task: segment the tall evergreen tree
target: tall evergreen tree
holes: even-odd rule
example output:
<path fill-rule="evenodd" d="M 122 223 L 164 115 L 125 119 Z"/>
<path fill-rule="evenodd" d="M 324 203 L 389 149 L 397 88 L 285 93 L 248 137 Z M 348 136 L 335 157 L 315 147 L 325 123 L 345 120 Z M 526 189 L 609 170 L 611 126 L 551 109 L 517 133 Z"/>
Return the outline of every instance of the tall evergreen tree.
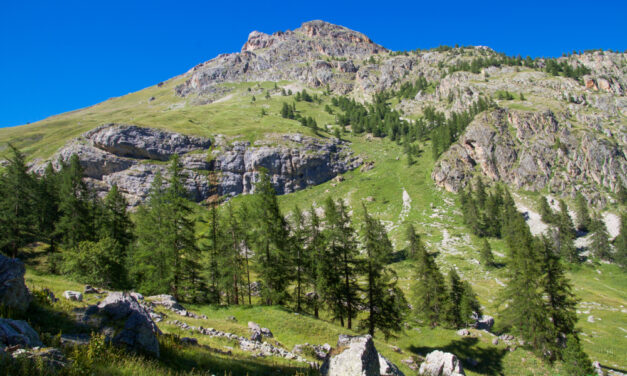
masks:
<path fill-rule="evenodd" d="M 59 179 L 59 175 L 53 168 L 52 163 L 48 163 L 43 176 L 39 179 L 37 193 L 38 197 L 37 204 L 38 208 L 37 212 L 38 218 L 38 232 L 41 239 L 48 242 L 50 251 L 53 252 L 56 250 L 56 243 L 59 237 L 55 230 L 55 225 L 59 218 L 59 198 L 58 193 Z"/>
<path fill-rule="evenodd" d="M 539 209 L 540 214 L 543 221 L 548 224 L 551 224 L 555 222 L 555 215 L 548 202 L 546 196 L 541 196 L 540 200 Z"/>
<path fill-rule="evenodd" d="M 105 197 L 104 201 L 101 225 L 99 231 L 99 238 L 108 237 L 114 240 L 121 246 L 125 256 L 127 250 L 133 240 L 133 224 L 127 212 L 128 204 L 115 183 Z"/>
<path fill-rule="evenodd" d="M 417 316 L 427 321 L 429 325 L 435 327 L 446 320 L 448 298 L 443 276 L 440 271 L 432 255 L 424 248 L 418 251 L 416 259 L 415 273 L 415 290 L 416 302 L 414 309 Z"/>
<path fill-rule="evenodd" d="M 415 229 L 413 225 L 408 223 L 406 227 L 406 238 L 408 243 L 407 254 L 408 259 L 416 259 L 417 255 L 425 249 L 424 243 L 422 241 L 420 234 L 416 233 Z"/>
<path fill-rule="evenodd" d="M 566 340 L 566 344 L 562 356 L 565 371 L 567 375 L 576 376 L 585 376 L 594 375 L 595 371 L 591 361 L 587 354 L 583 350 L 578 337 L 574 335 L 569 335 Z"/>
<path fill-rule="evenodd" d="M 326 271 L 319 275 L 319 290 L 335 318 L 340 320 L 341 325 L 344 326 L 346 317 L 347 328 L 352 329 L 352 320 L 357 316 L 357 307 L 359 300 L 357 294 L 358 289 L 357 280 L 357 250 L 355 242 L 355 232 L 351 225 L 350 220 L 344 203 L 340 199 L 336 204 L 330 196 L 324 203 L 326 225 L 324 231 L 324 236 L 326 244 L 319 260 L 319 270 Z"/>
<path fill-rule="evenodd" d="M 8 164 L 0 178 L 0 250 L 12 257 L 17 257 L 19 249 L 34 240 L 37 234 L 37 218 L 35 190 L 36 186 L 35 180 L 28 172 L 24 155 L 13 145 L 9 144 L 10 155 L 7 160 Z"/>
<path fill-rule="evenodd" d="M 221 272 L 224 276 L 224 284 L 227 288 L 227 296 L 232 297 L 233 304 L 240 304 L 240 296 L 242 296 L 241 303 L 243 303 L 243 299 L 244 291 L 249 289 L 248 283 L 245 282 L 246 268 L 245 262 L 247 250 L 244 246 L 244 237 L 242 233 L 242 227 L 241 218 L 233 208 L 230 202 L 226 206 L 227 212 L 223 219 L 223 224 L 222 224 L 225 243 L 224 248 L 224 253 L 220 266 Z"/>
<path fill-rule="evenodd" d="M 607 260 L 612 260 L 613 256 L 611 250 L 609 239 L 609 235 L 605 224 L 602 219 L 597 215 L 592 222 L 591 227 L 592 233 L 592 237 L 590 247 L 593 255 L 600 259 Z"/>
<path fill-rule="evenodd" d="M 614 258 L 617 264 L 623 269 L 627 268 L 627 213 L 622 212 L 620 222 L 621 220 L 620 230 L 618 235 L 615 239 L 615 253 Z"/>
<path fill-rule="evenodd" d="M 297 306 L 296 311 L 301 313 L 302 307 L 303 286 L 305 277 L 305 271 L 306 259 L 305 254 L 306 240 L 306 233 L 305 220 L 303 214 L 297 205 L 292 212 L 292 230 L 291 243 L 294 272 L 296 281 L 295 292 Z"/>
<path fill-rule="evenodd" d="M 553 329 L 552 336 L 558 341 L 548 342 L 557 345 L 552 351 L 557 354 L 563 345 L 566 337 L 575 333 L 575 325 L 577 320 L 576 311 L 577 301 L 572 291 L 572 287 L 566 275 L 560 258 L 554 249 L 552 244 L 548 238 L 543 237 L 539 243 L 540 256 L 542 260 L 542 267 L 543 273 L 540 282 L 541 287 L 544 292 L 546 300 L 546 310 L 551 322 Z"/>
<path fill-rule="evenodd" d="M 575 229 L 566 204 L 563 200 L 560 200 L 560 211 L 557 216 L 558 242 L 557 241 L 559 252 L 566 261 L 573 263 L 579 261 L 579 257 L 575 245 L 574 245 Z"/>
<path fill-rule="evenodd" d="M 313 290 L 308 302 L 314 311 L 314 317 L 319 318 L 320 298 L 318 290 L 320 276 L 327 271 L 322 269 L 323 265 L 319 260 L 323 253 L 323 249 L 325 245 L 325 241 L 322 233 L 320 229 L 320 219 L 313 205 L 309 211 L 309 220 L 306 225 L 307 225 L 306 231 L 309 237 L 305 250 L 305 273 L 308 284 Z"/>
<path fill-rule="evenodd" d="M 203 229 L 200 234 L 198 245 L 200 250 L 203 255 L 204 272 L 205 278 L 208 284 L 207 289 L 207 301 L 212 304 L 219 304 L 221 299 L 221 286 L 222 275 L 220 265 L 219 266 L 222 245 L 221 242 L 222 234 L 220 234 L 220 220 L 217 205 L 216 203 L 212 203 L 211 207 L 205 217 L 201 219 Z"/>
<path fill-rule="evenodd" d="M 578 231 L 586 232 L 590 230 L 589 229 L 591 221 L 587 202 L 583 195 L 579 192 L 578 192 L 575 199 L 575 212 L 577 221 L 577 225 L 576 227 Z"/>
<path fill-rule="evenodd" d="M 77 246 L 80 241 L 93 239 L 93 219 L 90 212 L 90 194 L 83 180 L 83 171 L 78 156 L 75 154 L 71 156 L 69 165 L 64 165 L 60 173 L 60 178 L 59 195 L 60 199 L 59 204 L 60 218 L 56 225 L 55 231 L 59 234 L 63 245 L 66 249 Z"/>
<path fill-rule="evenodd" d="M 488 268 L 494 267 L 495 263 L 493 253 L 490 245 L 487 239 L 484 238 L 483 241 L 482 247 L 480 253 L 481 263 L 487 267 Z"/>
<path fill-rule="evenodd" d="M 375 329 L 379 329 L 384 335 L 386 339 L 394 332 L 401 330 L 401 324 L 407 305 L 401 290 L 396 286 L 397 280 L 396 273 L 386 266 L 390 261 L 393 248 L 382 223 L 369 215 L 364 204 L 364 217 L 363 244 L 366 258 L 364 267 L 367 282 L 365 304 L 368 311 L 368 316 L 360 326 L 367 327 L 369 335 L 374 337 Z"/>
<path fill-rule="evenodd" d="M 259 179 L 255 186 L 256 201 L 255 214 L 257 221 L 257 231 L 255 235 L 255 241 L 258 273 L 263 285 L 261 293 L 263 299 L 266 304 L 280 304 L 286 301 L 288 296 L 287 289 L 292 277 L 290 270 L 288 247 L 288 231 L 287 224 L 280 211 L 276 197 L 276 193 L 273 187 L 267 172 L 262 170 L 259 175 Z"/>
<path fill-rule="evenodd" d="M 512 328 L 513 332 L 529 343 L 532 347 L 542 353 L 546 351 L 552 341 L 552 332 L 547 311 L 545 306 L 540 283 L 542 274 L 541 259 L 530 231 L 522 215 L 518 213 L 510 195 L 506 193 L 503 212 L 511 214 L 504 216 L 505 221 L 503 231 L 508 249 L 507 262 L 507 273 L 508 281 L 502 292 L 503 304 L 504 308 L 502 314 L 505 323 Z"/>

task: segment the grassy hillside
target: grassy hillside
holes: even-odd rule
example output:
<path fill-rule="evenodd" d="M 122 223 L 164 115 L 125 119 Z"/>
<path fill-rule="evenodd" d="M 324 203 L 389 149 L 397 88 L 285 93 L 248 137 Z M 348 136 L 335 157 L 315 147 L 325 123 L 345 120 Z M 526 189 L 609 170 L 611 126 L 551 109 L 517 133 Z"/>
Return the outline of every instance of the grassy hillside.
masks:
<path fill-rule="evenodd" d="M 478 263 L 480 241 L 464 227 L 456 196 L 436 188 L 430 176 L 434 164 L 428 143 L 420 145 L 423 152 L 410 167 L 400 146 L 386 139 L 345 135 L 355 152 L 366 161 L 374 162 L 374 169 L 364 172 L 357 170 L 345 174 L 341 182 L 333 181 L 280 197 L 280 205 L 286 214 L 297 204 L 301 209 L 314 205 L 318 207 L 327 196 L 345 199 L 352 210 L 355 227 L 361 228 L 361 203 L 365 202 L 370 213 L 384 222 L 397 252 L 405 248 L 404 225 L 411 222 L 423 236 L 429 250 L 438 254 L 437 262 L 444 273 L 454 266 L 460 275 L 471 282 L 487 314 L 498 317 L 498 293 L 505 280 L 503 269 L 487 270 Z M 295 132 L 314 135 L 312 130 L 278 115 L 283 102 L 294 99 L 280 95 L 281 87 L 298 88 L 293 83 L 281 82 L 276 90 L 274 83 L 225 84 L 223 96 L 213 103 L 197 105 L 203 98 L 178 98 L 172 90 L 181 80 L 174 79 L 159 85 L 87 108 L 56 116 L 30 125 L 0 130 L 0 145 L 10 141 L 27 153 L 30 159 L 49 157 L 69 139 L 101 124 L 112 122 L 128 123 L 205 136 L 223 135 L 253 141 L 269 134 Z M 453 330 L 425 328 L 410 320 L 410 326 L 397 338 L 386 341 L 377 337 L 377 349 L 408 374 L 414 374 L 401 360 L 425 355 L 436 348 L 451 351 L 464 360 L 468 375 L 553 375 L 561 373 L 558 364 L 554 369 L 526 350 L 507 351 L 504 345 L 492 345 L 493 335 L 472 330 L 472 337 L 461 338 Z M 624 355 L 627 348 L 627 281 L 622 272 L 612 265 L 585 264 L 570 272 L 579 304 L 579 324 L 585 349 L 592 359 L 618 369 L 627 369 Z M 168 349 L 163 361 L 157 362 L 136 358 L 121 357 L 98 365 L 102 374 L 170 374 L 177 370 L 222 373 L 228 370 L 235 374 L 278 374 L 273 370 L 279 366 L 282 375 L 303 372 L 301 364 L 277 358 L 255 358 L 226 341 L 182 332 L 179 328 L 164 323 L 159 326 L 164 332 L 197 337 L 206 348 L 164 344 Z M 294 314 L 288 308 L 252 306 L 224 307 L 189 306 L 193 311 L 207 315 L 210 320 L 203 322 L 175 317 L 192 324 L 246 335 L 246 322 L 254 321 L 273 330 L 277 341 L 288 349 L 300 343 L 335 344 L 338 334 L 348 332 L 337 323 Z M 51 288 L 58 297 L 67 289 L 82 290 L 82 286 L 59 277 L 42 274 L 36 257 L 28 261 L 27 282 L 32 289 Z M 334 122 L 334 116 L 322 111 L 330 98 L 323 96 L 322 104 L 298 102 L 297 108 L 303 116 L 313 116 L 321 127 Z M 412 263 L 400 258 L 393 266 L 400 276 L 401 286 L 413 305 L 412 282 Z M 61 301 L 49 308 L 68 318 L 76 304 Z M 501 241 L 490 240 L 498 262 L 506 251 Z M 68 330 L 60 323 L 43 323 L 43 327 L 52 330 Z M 226 356 L 212 350 L 234 347 L 232 356 Z M 392 345 L 401 348 L 403 353 L 393 352 Z M 473 368 L 467 359 L 478 360 Z M 237 322 L 228 321 L 229 316 L 237 317 Z M 262 117 L 262 108 L 269 114 Z"/>

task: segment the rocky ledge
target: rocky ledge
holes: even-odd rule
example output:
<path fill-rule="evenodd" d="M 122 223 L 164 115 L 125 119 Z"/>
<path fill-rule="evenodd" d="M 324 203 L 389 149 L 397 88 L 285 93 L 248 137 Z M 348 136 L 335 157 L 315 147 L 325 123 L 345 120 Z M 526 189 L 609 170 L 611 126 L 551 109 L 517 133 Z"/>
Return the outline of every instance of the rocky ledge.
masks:
<path fill-rule="evenodd" d="M 457 142 L 444 153 L 434 167 L 432 177 L 438 185 L 450 191 L 456 192 L 466 186 L 476 171 L 493 181 L 501 181 L 521 189 L 537 191 L 547 187 L 553 194 L 574 196 L 575 192 L 581 192 L 595 205 L 604 205 L 608 196 L 605 192 L 617 192 L 620 183 L 627 184 L 627 163 L 624 143 L 611 138 L 591 126 L 578 124 L 577 119 L 571 118 L 568 113 L 555 115 L 552 111 L 530 112 L 499 109 L 478 115 Z"/>
<path fill-rule="evenodd" d="M 157 171 L 168 177 L 167 160 L 174 154 L 180 155 L 186 187 L 192 200 L 199 202 L 214 196 L 231 196 L 252 193 L 261 168 L 266 168 L 278 194 L 285 194 L 325 182 L 340 174 L 360 166 L 362 161 L 354 156 L 346 143 L 337 139 L 320 139 L 297 134 L 279 135 L 255 142 L 237 142 L 229 143 L 221 141 L 215 146 L 209 138 L 194 137 L 166 131 L 129 125 L 107 124 L 88 132 L 69 142 L 53 156 L 50 160 L 57 169 L 74 154 L 79 156 L 88 184 L 104 195 L 114 183 L 127 198 L 131 206 L 136 206 L 146 199 Z M 48 161 L 35 164 L 30 170 L 40 174 L 44 172 Z"/>

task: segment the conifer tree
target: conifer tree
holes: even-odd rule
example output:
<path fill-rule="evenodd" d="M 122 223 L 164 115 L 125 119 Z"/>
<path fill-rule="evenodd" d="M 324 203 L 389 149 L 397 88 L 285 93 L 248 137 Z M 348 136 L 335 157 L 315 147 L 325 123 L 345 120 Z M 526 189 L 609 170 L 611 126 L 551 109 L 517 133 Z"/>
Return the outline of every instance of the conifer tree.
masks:
<path fill-rule="evenodd" d="M 319 275 L 319 290 L 330 309 L 335 319 L 339 319 L 343 327 L 346 319 L 348 329 L 352 329 L 352 321 L 357 315 L 356 307 L 358 303 L 357 290 L 357 250 L 355 242 L 355 235 L 344 203 L 340 199 L 336 204 L 330 196 L 324 203 L 326 225 L 324 230 L 325 246 L 319 260 L 319 270 L 325 271 Z"/>
<path fill-rule="evenodd" d="M 583 195 L 579 192 L 578 192 L 575 199 L 575 212 L 577 220 L 577 230 L 580 231 L 585 232 L 589 231 L 590 223 L 591 221 L 589 212 L 587 202 Z"/>
<path fill-rule="evenodd" d="M 239 296 L 243 294 L 243 290 L 246 286 L 244 277 L 246 273 L 246 266 L 244 262 L 248 251 L 243 247 L 244 241 L 244 237 L 242 233 L 242 226 L 241 219 L 233 209 L 231 203 L 226 204 L 227 213 L 223 218 L 222 231 L 224 238 L 224 254 L 221 260 L 220 267 L 224 280 L 224 285 L 230 293 L 226 296 L 231 296 L 234 304 L 239 304 L 240 300 Z"/>
<path fill-rule="evenodd" d="M 257 229 L 255 240 L 258 274 L 263 284 L 261 294 L 265 304 L 281 304 L 287 299 L 288 295 L 286 290 L 291 278 L 288 248 L 288 235 L 287 224 L 279 209 L 275 191 L 267 173 L 262 170 L 259 175 L 259 179 L 255 186 L 255 214 Z"/>
<path fill-rule="evenodd" d="M 550 224 L 554 223 L 555 221 L 555 216 L 547 200 L 546 196 L 542 196 L 540 199 L 540 204 L 539 211 L 542 219 L 545 223 Z"/>
<path fill-rule="evenodd" d="M 206 217 L 201 219 L 204 229 L 200 234 L 198 245 L 200 250 L 203 255 L 204 273 L 207 284 L 207 301 L 212 304 L 219 304 L 221 299 L 221 284 L 222 276 L 219 261 L 222 246 L 221 242 L 222 236 L 219 231 L 220 229 L 220 220 L 216 202 L 212 204 Z"/>
<path fill-rule="evenodd" d="M 38 198 L 37 202 L 38 228 L 39 237 L 49 243 L 49 250 L 53 253 L 56 249 L 56 243 L 59 237 L 55 230 L 55 225 L 59 218 L 59 198 L 58 194 L 59 176 L 53 168 L 52 163 L 48 163 L 44 173 L 37 185 L 37 192 Z"/>
<path fill-rule="evenodd" d="M 563 200 L 560 200 L 560 211 L 557 216 L 557 223 L 559 252 L 565 260 L 572 263 L 576 262 L 580 259 L 574 244 L 575 230 L 572 220 L 568 212 L 568 208 Z"/>
<path fill-rule="evenodd" d="M 306 231 L 303 214 L 297 205 L 292 212 L 292 231 L 291 242 L 294 272 L 296 279 L 295 293 L 297 305 L 296 311 L 301 312 L 302 308 L 301 303 L 303 284 L 305 273 L 305 268 L 306 260 L 305 253 Z"/>
<path fill-rule="evenodd" d="M 572 287 L 566 275 L 560 258 L 554 249 L 552 244 L 548 238 L 543 237 L 539 243 L 540 256 L 542 259 L 542 267 L 543 273 L 540 281 L 541 287 L 545 294 L 546 300 L 546 309 L 551 321 L 553 328 L 552 336 L 557 339 L 554 353 L 558 353 L 567 335 L 575 334 L 575 325 L 577 320 L 576 311 L 577 301 L 572 291 Z"/>
<path fill-rule="evenodd" d="M 60 199 L 59 204 L 60 218 L 56 225 L 55 230 L 61 238 L 63 246 L 67 249 L 77 246 L 82 240 L 91 240 L 93 231 L 92 218 L 90 213 L 89 192 L 83 180 L 83 170 L 81 166 L 77 154 L 71 156 L 69 165 L 64 165 L 60 173 L 60 178 L 59 195 Z"/>
<path fill-rule="evenodd" d="M 127 212 L 128 203 L 114 183 L 104 200 L 101 225 L 99 231 L 99 237 L 103 238 L 108 237 L 116 241 L 122 249 L 124 258 L 128 248 L 133 240 L 133 224 Z"/>
<path fill-rule="evenodd" d="M 307 225 L 306 231 L 309 237 L 305 250 L 305 273 L 308 285 L 312 287 L 314 291 L 310 295 L 311 298 L 308 302 L 314 310 L 314 317 L 319 318 L 320 299 L 318 291 L 320 276 L 327 271 L 320 268 L 323 264 L 319 262 L 319 259 L 323 253 L 322 249 L 325 245 L 325 241 L 320 230 L 320 219 L 314 207 L 312 206 L 309 211 L 309 220 L 306 225 Z"/>
<path fill-rule="evenodd" d="M 462 298 L 464 294 L 464 289 L 462 281 L 457 273 L 454 268 L 451 268 L 448 275 L 449 285 L 449 289 L 448 314 L 447 318 L 450 323 L 455 327 L 462 327 L 462 314 L 460 310 L 461 306 Z"/>
<path fill-rule="evenodd" d="M 611 252 L 609 239 L 609 235 L 605 224 L 601 218 L 598 216 L 593 219 L 591 226 L 592 234 L 592 240 L 590 246 L 593 255 L 600 259 L 605 260 L 609 260 L 611 261 L 613 257 Z"/>
<path fill-rule="evenodd" d="M 36 182 L 28 172 L 24 155 L 13 145 L 9 144 L 10 154 L 7 160 L 8 164 L 0 178 L 0 250 L 12 257 L 17 257 L 19 249 L 34 240 L 37 234 L 37 225 L 35 187 Z"/>
<path fill-rule="evenodd" d="M 364 216 L 363 245 L 366 257 L 364 267 L 367 281 L 365 305 L 368 311 L 368 316 L 360 326 L 367 328 L 370 335 L 374 337 L 376 328 L 380 330 L 387 339 L 393 332 L 401 330 L 402 319 L 407 306 L 404 296 L 396 285 L 397 279 L 395 272 L 386 267 L 390 260 L 393 248 L 382 223 L 369 215 L 364 204 Z"/>
<path fill-rule="evenodd" d="M 591 361 L 587 354 L 583 350 L 578 337 L 574 335 L 569 335 L 566 339 L 566 344 L 562 354 L 562 358 L 566 374 L 573 376 L 583 376 L 594 375 L 595 371 Z"/>
<path fill-rule="evenodd" d="M 623 269 L 627 268 L 627 213 L 623 212 L 621 216 L 621 221 L 620 230 L 618 235 L 615 240 L 615 253 L 614 258 L 617 264 Z"/>
<path fill-rule="evenodd" d="M 495 263 L 493 253 L 490 245 L 487 239 L 484 238 L 483 241 L 482 247 L 480 252 L 481 259 L 481 263 L 487 267 L 488 268 L 494 267 Z"/>
<path fill-rule="evenodd" d="M 447 302 L 448 298 L 444 279 L 432 255 L 424 248 L 419 250 L 416 257 L 415 276 L 415 290 L 416 302 L 414 309 L 418 317 L 423 318 L 430 325 L 434 327 L 445 321 L 447 312 Z"/>
<path fill-rule="evenodd" d="M 506 191 L 504 203 L 504 212 L 509 214 L 504 216 L 504 225 L 503 232 L 508 249 L 507 262 L 507 273 L 508 281 L 502 292 L 502 301 L 504 308 L 502 313 L 503 321 L 512 328 L 513 332 L 521 337 L 535 349 L 542 353 L 552 344 L 552 332 L 547 310 L 546 310 L 540 283 L 542 274 L 541 259 L 538 253 L 536 244 L 522 215 L 517 211 L 511 195 Z"/>
<path fill-rule="evenodd" d="M 138 207 L 135 218 L 136 225 L 135 230 L 136 239 L 131 254 L 131 274 L 139 291 L 148 294 L 158 294 L 169 292 L 173 276 L 171 248 L 169 243 L 166 243 L 166 232 L 169 231 L 166 209 L 165 189 L 161 173 L 157 172 L 152 182 L 149 196 L 146 202 Z"/>
<path fill-rule="evenodd" d="M 477 316 L 479 317 L 482 315 L 480 302 L 479 303 L 476 295 L 468 281 L 463 281 L 462 284 L 463 291 L 459 310 L 461 322 L 461 326 L 468 326 L 474 321 L 473 317 Z"/>

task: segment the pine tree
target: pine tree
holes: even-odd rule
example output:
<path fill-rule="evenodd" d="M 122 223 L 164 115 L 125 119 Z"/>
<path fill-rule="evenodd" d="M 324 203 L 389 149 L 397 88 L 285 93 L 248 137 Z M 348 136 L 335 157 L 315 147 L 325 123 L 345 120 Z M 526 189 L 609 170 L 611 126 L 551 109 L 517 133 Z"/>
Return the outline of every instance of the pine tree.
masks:
<path fill-rule="evenodd" d="M 415 281 L 415 288 L 416 304 L 413 306 L 417 316 L 426 320 L 428 324 L 434 327 L 445 321 L 447 312 L 447 302 L 448 298 L 444 279 L 432 255 L 424 248 L 419 250 L 416 258 Z"/>
<path fill-rule="evenodd" d="M 77 246 L 82 240 L 92 240 L 93 227 L 89 201 L 90 197 L 88 190 L 83 180 L 83 170 L 81 166 L 77 154 L 71 156 L 69 165 L 64 165 L 60 173 L 59 204 L 60 218 L 56 225 L 55 230 L 61 238 L 62 245 L 67 249 Z"/>
<path fill-rule="evenodd" d="M 555 215 L 548 202 L 546 196 L 542 196 L 540 200 L 540 204 L 539 211 L 542 219 L 545 223 L 550 224 L 554 223 L 555 221 Z"/>
<path fill-rule="evenodd" d="M 461 322 L 461 326 L 468 326 L 474 321 L 473 317 L 480 317 L 482 314 L 481 310 L 481 306 L 474 291 L 473 291 L 472 287 L 468 281 L 462 281 L 462 296 L 459 310 Z"/>
<path fill-rule="evenodd" d="M 171 159 L 169 169 L 169 184 L 165 191 L 164 197 L 166 202 L 165 211 L 166 220 L 165 243 L 169 245 L 173 272 L 171 291 L 175 298 L 183 300 L 194 301 L 198 299 L 197 290 L 201 267 L 199 261 L 200 252 L 196 244 L 195 227 L 194 221 L 190 218 L 193 213 L 188 197 L 188 193 L 183 183 L 182 167 L 178 155 L 174 154 Z"/>
<path fill-rule="evenodd" d="M 512 328 L 513 332 L 529 343 L 532 347 L 541 353 L 545 352 L 552 342 L 553 337 L 547 310 L 546 310 L 540 283 L 542 274 L 542 262 L 537 250 L 537 246 L 523 217 L 517 210 L 511 196 L 506 191 L 504 203 L 504 212 L 509 214 L 504 216 L 504 223 L 503 232 L 508 249 L 507 262 L 507 275 L 508 281 L 502 292 L 502 301 L 504 308 L 502 313 L 503 321 Z"/>
<path fill-rule="evenodd" d="M 241 217 L 233 209 L 231 203 L 228 203 L 226 207 L 227 211 L 226 216 L 223 216 L 222 232 L 224 237 L 224 253 L 221 258 L 220 269 L 220 274 L 222 274 L 227 292 L 227 297 L 232 297 L 233 304 L 239 304 L 240 300 L 239 296 L 241 295 L 243 304 L 243 296 L 244 288 L 247 287 L 244 278 L 246 271 L 245 261 L 247 250 L 243 245 L 243 241 L 244 237 L 242 231 L 243 226 Z"/>
<path fill-rule="evenodd" d="M 617 264 L 623 269 L 627 268 L 627 213 L 623 212 L 621 215 L 621 224 L 619 233 L 615 240 L 615 253 L 614 258 Z"/>
<path fill-rule="evenodd" d="M 609 235 L 605 224 L 601 218 L 597 216 L 594 219 L 591 224 L 592 236 L 590 247 L 593 255 L 598 258 L 604 260 L 612 260 L 613 256 L 611 252 L 609 239 Z"/>
<path fill-rule="evenodd" d="M 343 327 L 346 318 L 347 328 L 352 329 L 352 319 L 356 317 L 357 313 L 356 307 L 359 301 L 357 295 L 358 288 L 357 281 L 357 250 L 355 242 L 355 235 L 344 203 L 340 200 L 336 203 L 329 196 L 324 204 L 326 225 L 324 230 L 325 246 L 319 260 L 319 270 L 324 272 L 319 275 L 319 290 L 330 309 L 335 319 L 339 319 Z"/>
<path fill-rule="evenodd" d="M 48 242 L 50 251 L 53 252 L 56 250 L 56 243 L 59 237 L 55 230 L 55 225 L 59 218 L 59 198 L 58 194 L 59 176 L 54 169 L 51 163 L 48 163 L 44 173 L 37 185 L 37 194 L 38 198 L 37 202 L 38 228 L 39 237 Z"/>
<path fill-rule="evenodd" d="M 222 275 L 220 265 L 219 265 L 222 248 L 221 240 L 223 235 L 219 232 L 221 228 L 219 215 L 216 203 L 212 203 L 211 207 L 207 216 L 201 219 L 203 230 L 200 234 L 198 245 L 200 250 L 203 255 L 203 264 L 205 279 L 208 283 L 207 292 L 207 301 L 212 304 L 220 304 L 221 296 L 221 286 Z"/>
<path fill-rule="evenodd" d="M 449 285 L 449 292 L 448 309 L 447 318 L 451 325 L 455 327 L 462 327 L 462 314 L 460 309 L 461 307 L 462 298 L 464 294 L 464 287 L 462 281 L 457 273 L 454 268 L 451 268 L 448 275 Z"/>
<path fill-rule="evenodd" d="M 306 260 L 305 255 L 306 231 L 303 214 L 297 205 L 292 212 L 292 229 L 291 244 L 293 260 L 292 263 L 295 270 L 296 282 L 295 292 L 297 305 L 296 311 L 301 313 L 302 309 L 301 303 L 302 301 L 302 292 L 305 275 L 305 268 Z"/>
<path fill-rule="evenodd" d="M 495 263 L 493 253 L 490 245 L 487 239 L 484 238 L 483 241 L 482 247 L 480 252 L 481 263 L 487 267 L 488 268 L 495 266 Z"/>
<path fill-rule="evenodd" d="M 407 305 L 403 294 L 396 285 L 397 279 L 395 272 L 386 267 L 390 260 L 393 248 L 382 223 L 369 215 L 364 204 L 364 217 L 363 242 L 366 258 L 364 267 L 367 281 L 365 305 L 368 311 L 368 317 L 360 326 L 368 328 L 368 333 L 374 337 L 375 329 L 379 329 L 384 335 L 386 339 L 394 332 L 401 330 L 401 324 Z"/>
<path fill-rule="evenodd" d="M 591 221 L 589 212 L 587 202 L 583 195 L 579 192 L 578 192 L 575 199 L 575 210 L 577 221 L 577 230 L 580 231 L 585 232 L 589 231 L 590 223 Z"/>
<path fill-rule="evenodd" d="M 119 244 L 123 251 L 123 257 L 125 257 L 128 248 L 133 240 L 133 224 L 127 212 L 128 203 L 115 184 L 114 184 L 108 193 L 105 197 L 104 201 L 101 225 L 99 231 L 99 237 L 103 238 L 108 237 L 114 240 Z"/>
<path fill-rule="evenodd" d="M 568 212 L 568 208 L 563 200 L 560 200 L 560 212 L 558 213 L 557 220 L 558 236 L 559 252 L 566 261 L 573 263 L 579 261 L 579 257 L 575 245 L 574 245 L 575 229 L 570 216 Z"/>
<path fill-rule="evenodd" d="M 287 289 L 292 277 L 290 271 L 288 247 L 288 234 L 287 224 L 279 209 L 275 191 L 266 172 L 262 170 L 259 175 L 259 179 L 255 186 L 255 214 L 257 229 L 255 241 L 258 273 L 263 285 L 261 294 L 265 304 L 281 304 L 288 298 Z"/>
<path fill-rule="evenodd" d="M 562 358 L 564 366 L 564 369 L 567 375 L 576 376 L 583 376 L 594 375 L 595 371 L 591 361 L 587 354 L 583 350 L 581 344 L 577 336 L 573 335 L 569 335 L 566 339 L 566 345 L 562 353 Z"/>
<path fill-rule="evenodd" d="M 36 198 L 35 196 L 36 182 L 28 172 L 24 155 L 13 145 L 9 144 L 10 154 L 4 173 L 0 177 L 0 250 L 12 257 L 17 257 L 19 249 L 34 240 L 37 234 Z"/>
<path fill-rule="evenodd" d="M 322 250 L 326 244 L 320 229 L 320 220 L 313 205 L 309 211 L 309 220 L 307 224 L 306 232 L 309 236 L 309 240 L 306 245 L 305 252 L 305 274 L 308 285 L 314 289 L 308 302 L 311 307 L 314 311 L 314 315 L 317 319 L 319 315 L 320 302 L 318 288 L 320 276 L 327 271 L 320 268 L 322 264 L 319 261 L 319 257 L 323 254 Z"/>
<path fill-rule="evenodd" d="M 576 311 L 577 300 L 572 291 L 572 287 L 567 277 L 560 258 L 554 249 L 552 244 L 548 238 L 543 237 L 539 245 L 543 273 L 540 282 L 541 287 L 545 294 L 546 300 L 546 311 L 550 318 L 553 329 L 553 337 L 558 339 L 557 346 L 554 350 L 555 353 L 559 352 L 561 347 L 564 343 L 564 337 L 575 333 L 575 325 L 577 320 Z"/>

